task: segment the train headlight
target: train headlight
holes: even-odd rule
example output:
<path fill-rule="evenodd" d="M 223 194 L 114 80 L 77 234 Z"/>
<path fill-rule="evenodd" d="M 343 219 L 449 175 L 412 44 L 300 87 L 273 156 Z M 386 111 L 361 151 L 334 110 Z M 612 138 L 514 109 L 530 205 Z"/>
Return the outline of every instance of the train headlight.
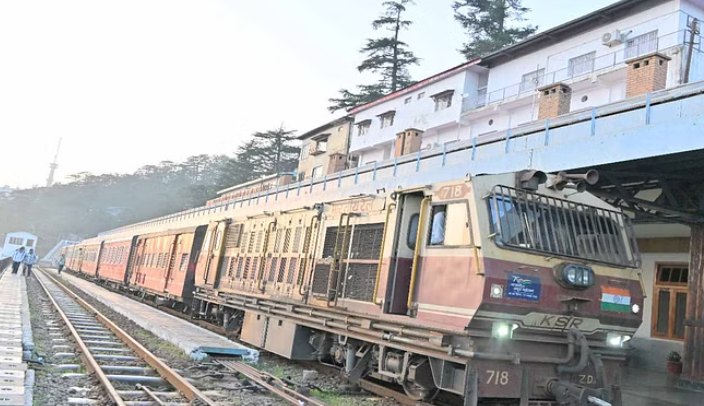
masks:
<path fill-rule="evenodd" d="M 504 322 L 494 322 L 492 326 L 492 337 L 499 338 L 512 338 L 514 330 L 518 329 L 518 325 Z"/>
<path fill-rule="evenodd" d="M 631 307 L 632 313 L 637 314 L 640 312 L 640 306 L 637 304 L 633 304 Z"/>
<path fill-rule="evenodd" d="M 631 336 L 618 334 L 616 333 L 608 333 L 606 339 L 607 344 L 612 347 L 622 347 L 624 343 L 625 343 L 631 339 Z"/>
<path fill-rule="evenodd" d="M 497 284 L 493 284 L 491 285 L 490 296 L 493 298 L 502 298 L 503 296 L 503 286 Z"/>
<path fill-rule="evenodd" d="M 563 286 L 574 289 L 585 289 L 593 285 L 595 281 L 595 275 L 593 269 L 589 266 L 573 264 L 560 264 L 555 270 L 555 276 L 557 281 Z"/>

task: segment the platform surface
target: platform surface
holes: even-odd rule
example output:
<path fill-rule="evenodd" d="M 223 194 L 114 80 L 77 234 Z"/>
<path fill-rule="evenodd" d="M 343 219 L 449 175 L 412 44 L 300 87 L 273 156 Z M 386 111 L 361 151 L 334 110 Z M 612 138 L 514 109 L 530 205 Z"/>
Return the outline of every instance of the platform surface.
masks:
<path fill-rule="evenodd" d="M 53 277 L 62 278 L 120 314 L 132 320 L 141 327 L 151 332 L 160 338 L 168 341 L 181 348 L 190 356 L 195 359 L 200 359 L 206 355 L 206 351 L 216 354 L 240 354 L 244 360 L 257 362 L 259 351 L 238 343 L 186 321 L 149 306 L 103 288 L 89 281 L 76 277 L 65 272 L 59 275 L 55 269 L 47 268 L 42 268 L 50 273 Z"/>
<path fill-rule="evenodd" d="M 27 365 L 23 360 L 25 336 L 24 330 L 32 331 L 28 323 L 28 317 L 23 317 L 23 298 L 26 303 L 26 283 L 25 278 L 19 274 L 12 274 L 9 267 L 0 277 L 0 365 L 0 406 L 25 406 L 27 399 L 25 384 L 25 376 L 27 369 Z"/>

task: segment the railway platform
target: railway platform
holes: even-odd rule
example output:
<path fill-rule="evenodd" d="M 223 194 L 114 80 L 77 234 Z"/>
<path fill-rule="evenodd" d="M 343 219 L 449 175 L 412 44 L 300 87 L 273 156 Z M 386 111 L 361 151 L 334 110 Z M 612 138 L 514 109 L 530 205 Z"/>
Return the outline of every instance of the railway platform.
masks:
<path fill-rule="evenodd" d="M 65 272 L 59 275 L 55 268 L 42 268 L 55 277 L 63 279 L 120 314 L 130 319 L 143 328 L 151 332 L 160 338 L 170 342 L 179 347 L 194 359 L 200 359 L 209 354 L 223 354 L 238 355 L 248 361 L 257 361 L 260 352 L 230 340 L 222 336 L 149 306 L 103 288 L 91 282 L 74 276 Z"/>
<path fill-rule="evenodd" d="M 25 353 L 30 354 L 33 347 L 25 278 L 17 273 L 13 275 L 8 267 L 0 277 L 0 405 L 7 406 L 32 405 L 33 370 L 28 370 Z"/>

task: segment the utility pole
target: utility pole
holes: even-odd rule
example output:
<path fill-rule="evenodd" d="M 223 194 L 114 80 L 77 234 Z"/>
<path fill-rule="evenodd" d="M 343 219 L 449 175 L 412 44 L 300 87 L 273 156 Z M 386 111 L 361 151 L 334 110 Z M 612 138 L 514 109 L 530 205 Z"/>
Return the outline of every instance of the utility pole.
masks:
<path fill-rule="evenodd" d="M 695 41 L 696 37 L 700 32 L 699 26 L 699 22 L 695 17 L 692 20 L 688 22 L 688 26 L 690 33 L 690 38 L 688 46 L 688 52 L 685 70 L 684 77 L 684 84 L 689 83 L 691 67 L 693 56 Z"/>
<path fill-rule="evenodd" d="M 53 185 L 55 172 L 58 167 L 58 162 L 57 164 L 62 138 L 60 138 L 58 144 L 54 158 L 53 162 L 49 165 L 50 169 L 46 184 L 46 187 L 50 187 Z"/>

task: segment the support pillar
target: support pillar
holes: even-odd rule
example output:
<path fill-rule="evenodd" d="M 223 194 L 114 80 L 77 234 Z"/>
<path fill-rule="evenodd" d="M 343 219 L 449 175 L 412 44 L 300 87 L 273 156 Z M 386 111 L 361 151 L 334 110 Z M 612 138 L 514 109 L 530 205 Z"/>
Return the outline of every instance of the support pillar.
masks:
<path fill-rule="evenodd" d="M 684 386 L 699 389 L 704 389 L 704 279 L 703 275 L 704 267 L 704 224 L 691 225 L 690 256 L 688 291 L 687 305 L 685 323 L 685 337 L 683 359 L 683 370 L 680 380 L 680 386 Z"/>

